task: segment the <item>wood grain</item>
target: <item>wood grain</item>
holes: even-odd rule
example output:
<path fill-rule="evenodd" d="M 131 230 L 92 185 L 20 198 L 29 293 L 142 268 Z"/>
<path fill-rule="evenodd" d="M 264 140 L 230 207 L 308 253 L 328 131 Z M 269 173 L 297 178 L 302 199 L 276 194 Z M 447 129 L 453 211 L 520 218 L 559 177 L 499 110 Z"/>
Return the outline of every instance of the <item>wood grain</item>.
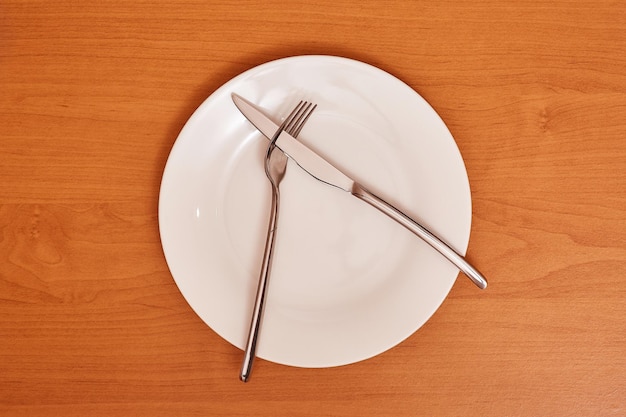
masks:
<path fill-rule="evenodd" d="M 621 416 L 626 415 L 626 33 L 626 6 L 614 1 L 421 2 L 385 1 L 270 1 L 58 2 L 1 0 L 0 7 L 0 411 L 1 415 L 292 416 Z M 392 73 L 422 94 L 441 115 L 456 139 L 468 169 L 473 199 L 473 225 L 468 255 L 491 280 L 487 292 L 477 291 L 467 279 L 459 279 L 445 303 L 422 329 L 392 350 L 364 362 L 332 369 L 297 369 L 258 360 L 253 382 L 243 385 L 236 378 L 242 354 L 206 327 L 184 301 L 167 268 L 159 240 L 157 210 L 160 179 L 169 151 L 189 115 L 214 90 L 238 73 L 271 59 L 300 54 L 332 54 L 362 60 Z"/>

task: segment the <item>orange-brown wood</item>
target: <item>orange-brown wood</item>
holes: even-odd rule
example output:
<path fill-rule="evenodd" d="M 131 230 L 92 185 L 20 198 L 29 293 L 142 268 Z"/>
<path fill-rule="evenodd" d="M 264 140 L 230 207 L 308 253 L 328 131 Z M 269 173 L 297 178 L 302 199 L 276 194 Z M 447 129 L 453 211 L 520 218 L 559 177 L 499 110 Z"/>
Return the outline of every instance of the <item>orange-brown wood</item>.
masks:
<path fill-rule="evenodd" d="M 14 416 L 430 416 L 626 416 L 626 6 L 619 1 L 587 0 L 553 2 L 481 0 L 432 2 L 340 0 L 282 1 L 0 1 L 0 415 Z M 427 324 L 399 346 L 368 361 L 332 369 L 298 369 L 258 360 L 252 382 L 244 385 L 237 378 L 242 353 L 215 334 L 189 309 L 166 266 L 159 239 L 157 209 L 160 180 L 171 145 L 190 114 L 212 91 L 240 72 L 272 59 L 299 54 L 331 54 L 362 60 L 392 73 L 424 96 L 449 125 L 465 160 L 473 195 L 473 224 L 468 256 L 491 281 L 485 293 L 459 278 L 447 300 Z"/>

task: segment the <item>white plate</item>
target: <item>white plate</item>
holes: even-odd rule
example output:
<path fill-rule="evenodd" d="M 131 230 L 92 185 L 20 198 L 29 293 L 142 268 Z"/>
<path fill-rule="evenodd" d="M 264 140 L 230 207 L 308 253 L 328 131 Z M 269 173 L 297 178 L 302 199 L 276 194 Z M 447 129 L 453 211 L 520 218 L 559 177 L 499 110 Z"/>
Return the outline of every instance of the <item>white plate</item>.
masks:
<path fill-rule="evenodd" d="M 319 104 L 299 138 L 359 179 L 365 186 L 407 212 L 464 254 L 468 244 L 471 218 L 471 197 L 464 164 L 451 134 L 435 111 L 412 89 L 384 71 L 357 61 L 332 56 L 298 56 L 266 63 L 237 76 L 213 93 L 194 113 L 181 132 L 169 156 L 162 181 L 159 204 L 159 225 L 165 257 L 178 287 L 194 311 L 218 334 L 240 349 L 244 346 L 259 274 L 269 213 L 270 189 L 262 164 L 268 142 L 239 112 L 230 98 L 233 91 L 264 108 L 278 123 L 301 98 Z M 273 267 L 257 353 L 259 357 L 283 364 L 304 367 L 326 367 L 346 364 L 372 357 L 398 344 L 425 323 L 445 299 L 459 271 L 411 233 L 366 204 L 337 189 L 315 181 L 290 161 L 281 190 L 281 205 Z"/>

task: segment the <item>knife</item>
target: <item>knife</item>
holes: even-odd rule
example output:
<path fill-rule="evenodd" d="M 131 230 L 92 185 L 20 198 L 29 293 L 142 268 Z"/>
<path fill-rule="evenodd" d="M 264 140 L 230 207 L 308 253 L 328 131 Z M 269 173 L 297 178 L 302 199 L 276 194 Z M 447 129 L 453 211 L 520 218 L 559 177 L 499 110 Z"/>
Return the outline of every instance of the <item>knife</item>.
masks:
<path fill-rule="evenodd" d="M 347 192 L 377 209 L 397 222 L 419 237 L 445 257 L 477 285 L 481 289 L 487 288 L 487 282 L 483 275 L 462 256 L 429 230 L 389 203 L 368 190 L 300 141 L 283 131 L 275 142 L 276 146 L 281 150 L 301 168 L 316 179 Z M 280 127 L 266 116 L 258 107 L 237 94 L 232 92 L 232 99 L 239 110 L 267 139 L 272 138 Z"/>

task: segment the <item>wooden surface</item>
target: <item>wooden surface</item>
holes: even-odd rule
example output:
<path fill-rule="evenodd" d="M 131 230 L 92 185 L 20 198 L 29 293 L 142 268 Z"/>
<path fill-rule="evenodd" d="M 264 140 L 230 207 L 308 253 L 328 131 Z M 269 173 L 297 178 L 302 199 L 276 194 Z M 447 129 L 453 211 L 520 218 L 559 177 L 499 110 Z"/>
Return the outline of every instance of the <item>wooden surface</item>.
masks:
<path fill-rule="evenodd" d="M 463 1 L 421 2 L 323 1 L 104 1 L 56 2 L 0 0 L 0 415 L 13 416 L 626 416 L 626 6 L 620 1 Z M 296 369 L 259 360 L 252 382 L 244 385 L 236 379 L 242 353 L 215 334 L 188 307 L 168 271 L 159 240 L 157 212 L 159 186 L 166 159 L 180 129 L 197 106 L 220 85 L 241 72 L 271 59 L 300 54 L 340 55 L 368 62 L 396 75 L 425 97 L 448 124 L 465 159 L 473 195 L 473 224 L 468 255 L 490 279 L 490 288 L 481 293 L 465 277 L 457 281 L 447 300 L 428 323 L 401 345 L 368 361 L 332 369 Z"/>

